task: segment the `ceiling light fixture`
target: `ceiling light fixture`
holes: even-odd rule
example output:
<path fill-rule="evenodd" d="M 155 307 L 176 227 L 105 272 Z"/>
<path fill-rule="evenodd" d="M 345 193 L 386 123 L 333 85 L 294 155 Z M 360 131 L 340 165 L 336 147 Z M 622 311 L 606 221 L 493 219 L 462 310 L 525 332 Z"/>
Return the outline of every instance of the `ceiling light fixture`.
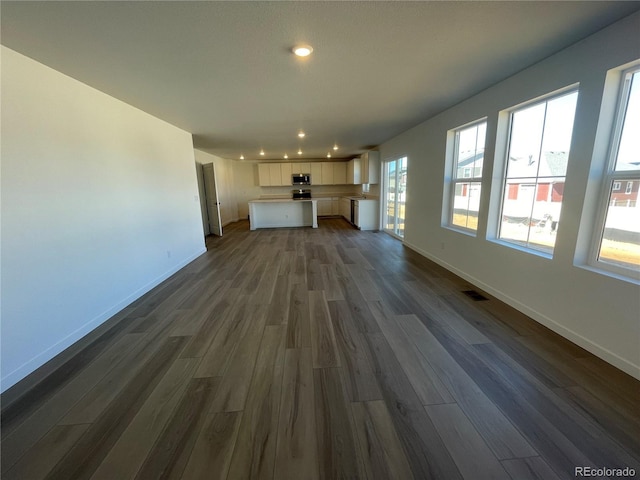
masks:
<path fill-rule="evenodd" d="M 294 54 L 300 57 L 304 57 L 308 56 L 313 52 L 313 48 L 311 46 L 307 45 L 298 45 L 300 46 L 295 46 L 292 50 Z"/>
<path fill-rule="evenodd" d="M 284 159 L 288 159 L 288 154 L 285 153 L 284 155 Z"/>
<path fill-rule="evenodd" d="M 304 138 L 306 134 L 305 133 L 304 131 L 300 130 L 298 134 L 299 139 L 300 138 Z"/>
<path fill-rule="evenodd" d="M 245 159 L 244 155 L 241 155 L 240 158 L 240 160 L 244 160 Z"/>
<path fill-rule="evenodd" d="M 261 149 L 260 154 L 262 156 L 266 155 L 265 154 L 264 150 Z"/>
<path fill-rule="evenodd" d="M 337 144 L 334 144 L 333 149 L 335 151 L 337 151 L 339 147 L 338 148 Z"/>
<path fill-rule="evenodd" d="M 300 148 L 297 153 L 299 154 L 297 155 L 302 155 L 302 152 Z"/>
<path fill-rule="evenodd" d="M 327 158 L 331 158 L 331 153 L 329 153 L 331 152 L 327 153 Z"/>

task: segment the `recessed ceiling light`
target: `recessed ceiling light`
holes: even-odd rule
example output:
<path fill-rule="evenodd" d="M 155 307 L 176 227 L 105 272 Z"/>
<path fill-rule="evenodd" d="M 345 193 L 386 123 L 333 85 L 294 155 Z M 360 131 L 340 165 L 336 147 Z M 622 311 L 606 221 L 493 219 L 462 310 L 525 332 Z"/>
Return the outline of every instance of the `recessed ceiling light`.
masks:
<path fill-rule="evenodd" d="M 264 156 L 265 154 L 264 150 L 261 150 L 260 153 L 261 156 Z"/>
<path fill-rule="evenodd" d="M 339 147 L 338 148 L 337 144 L 334 144 L 333 149 L 335 151 L 337 151 Z"/>
<path fill-rule="evenodd" d="M 331 153 L 329 153 L 331 152 L 327 153 L 327 158 L 331 158 Z"/>
<path fill-rule="evenodd" d="M 288 154 L 285 153 L 284 155 L 284 159 L 288 159 Z"/>
<path fill-rule="evenodd" d="M 298 137 L 300 138 L 304 138 L 306 134 L 305 133 L 305 132 L 301 130 L 300 132 L 299 130 Z"/>
<path fill-rule="evenodd" d="M 301 155 L 302 153 L 301 149 L 299 149 L 297 153 L 299 154 L 297 155 Z"/>
<path fill-rule="evenodd" d="M 301 57 L 305 57 L 309 55 L 313 52 L 313 48 L 311 46 L 307 45 L 298 45 L 300 46 L 295 46 L 292 50 L 294 54 Z"/>
<path fill-rule="evenodd" d="M 240 160 L 244 160 L 245 159 L 243 155 L 241 155 L 240 158 Z"/>

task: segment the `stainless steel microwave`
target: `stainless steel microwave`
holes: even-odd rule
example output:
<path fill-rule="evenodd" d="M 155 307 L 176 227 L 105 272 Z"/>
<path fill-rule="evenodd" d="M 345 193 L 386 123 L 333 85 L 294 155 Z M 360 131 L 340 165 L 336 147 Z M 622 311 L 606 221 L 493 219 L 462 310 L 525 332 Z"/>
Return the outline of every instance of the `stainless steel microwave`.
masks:
<path fill-rule="evenodd" d="M 293 174 L 292 177 L 292 185 L 310 185 L 310 174 Z"/>

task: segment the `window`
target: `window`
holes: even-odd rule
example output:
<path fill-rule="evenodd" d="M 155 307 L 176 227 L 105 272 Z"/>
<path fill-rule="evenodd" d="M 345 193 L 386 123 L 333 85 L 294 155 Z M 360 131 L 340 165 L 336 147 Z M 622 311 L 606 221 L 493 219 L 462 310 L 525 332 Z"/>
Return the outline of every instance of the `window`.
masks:
<path fill-rule="evenodd" d="M 541 252 L 552 254 L 559 222 L 576 105 L 578 96 L 577 89 L 513 110 L 510 115 L 510 130 L 503 189 L 501 214 L 498 236 L 501 240 Z"/>
<path fill-rule="evenodd" d="M 447 225 L 452 227 L 465 229 L 473 232 L 477 231 L 478 217 L 480 202 L 482 170 L 486 135 L 486 121 L 483 120 L 454 130 L 453 144 L 453 158 L 450 169 L 449 197 L 447 207 Z"/>
<path fill-rule="evenodd" d="M 609 161 L 603 184 L 600 214 L 592 258 L 598 266 L 626 275 L 631 271 L 640 272 L 640 207 L 638 200 L 640 181 L 640 141 L 638 137 L 640 130 L 640 67 L 636 66 L 632 69 L 623 72 L 620 98 L 609 152 Z"/>

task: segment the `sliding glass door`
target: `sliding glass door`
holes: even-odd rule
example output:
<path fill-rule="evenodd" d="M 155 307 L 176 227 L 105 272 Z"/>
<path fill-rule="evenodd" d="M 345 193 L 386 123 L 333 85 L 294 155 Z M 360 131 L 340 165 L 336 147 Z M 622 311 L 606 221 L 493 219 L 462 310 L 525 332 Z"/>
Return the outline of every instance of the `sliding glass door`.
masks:
<path fill-rule="evenodd" d="M 383 222 L 384 230 L 389 233 L 400 238 L 404 237 L 407 172 L 407 157 L 403 157 L 392 161 L 385 162 L 384 167 L 383 198 L 385 202 L 383 213 Z"/>

